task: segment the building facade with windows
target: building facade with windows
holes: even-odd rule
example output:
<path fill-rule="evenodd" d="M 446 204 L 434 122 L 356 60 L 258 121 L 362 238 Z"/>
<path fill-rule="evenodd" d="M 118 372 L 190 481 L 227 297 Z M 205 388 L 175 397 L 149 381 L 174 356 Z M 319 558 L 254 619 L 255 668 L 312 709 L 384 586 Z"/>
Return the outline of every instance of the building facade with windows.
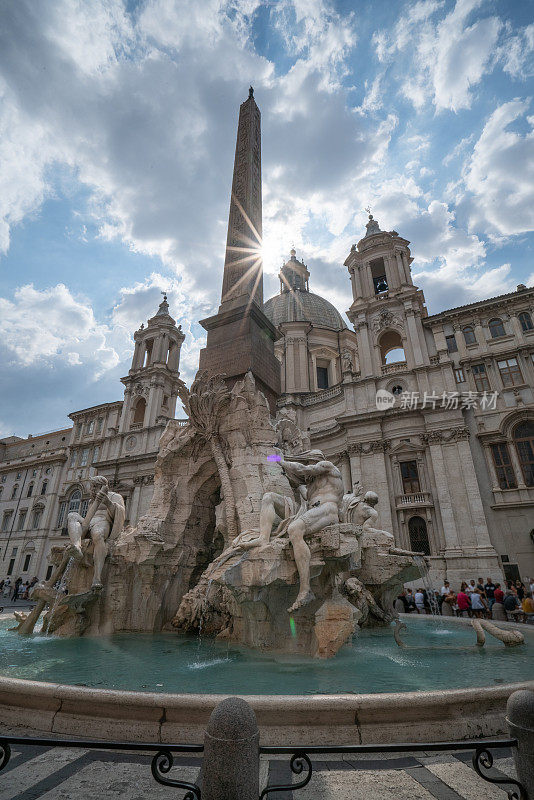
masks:
<path fill-rule="evenodd" d="M 338 311 L 327 301 L 309 292 L 310 273 L 294 252 L 280 271 L 280 294 L 265 303 L 265 312 L 282 335 L 275 348 L 281 363 L 283 395 L 278 404 L 292 409 L 300 427 L 310 434 L 312 446 L 319 448 L 340 467 L 347 491 L 356 481 L 379 494 L 380 521 L 383 528 L 393 532 L 398 546 L 429 554 L 435 581 L 448 578 L 455 587 L 464 578 L 533 576 L 534 568 L 534 290 L 519 286 L 517 292 L 429 316 L 423 294 L 412 282 L 410 244 L 395 231 L 382 231 L 377 221 L 370 216 L 365 236 L 352 248 L 345 262 L 351 282 L 352 303 L 347 313 L 354 330 L 349 330 Z"/>
<path fill-rule="evenodd" d="M 131 368 L 123 380 L 124 400 L 99 405 L 71 413 L 72 427 L 36 436 L 29 435 L 27 439 L 13 436 L 0 440 L 0 578 L 45 579 L 51 572 L 48 556 L 53 546 L 64 544 L 67 533 L 67 513 L 75 511 L 85 516 L 89 503 L 90 477 L 98 473 L 106 476 L 112 489 L 124 495 L 128 524 L 135 524 L 150 502 L 159 439 L 169 418 L 174 418 L 176 407 L 180 352 L 184 334 L 169 313 L 166 296 L 154 316 L 134 334 L 135 347 Z"/>

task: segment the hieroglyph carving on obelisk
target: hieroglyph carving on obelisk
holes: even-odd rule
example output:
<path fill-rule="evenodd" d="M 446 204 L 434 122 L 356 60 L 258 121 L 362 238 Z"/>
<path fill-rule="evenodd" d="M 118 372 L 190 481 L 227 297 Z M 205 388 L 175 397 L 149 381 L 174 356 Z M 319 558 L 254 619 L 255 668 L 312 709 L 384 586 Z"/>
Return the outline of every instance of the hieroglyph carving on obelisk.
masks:
<path fill-rule="evenodd" d="M 221 311 L 231 302 L 239 298 L 255 301 L 261 308 L 263 303 L 263 272 L 261 256 L 262 222 L 261 157 L 261 114 L 255 101 L 251 87 L 246 101 L 241 104 L 239 116 L 233 176 L 221 302 Z"/>

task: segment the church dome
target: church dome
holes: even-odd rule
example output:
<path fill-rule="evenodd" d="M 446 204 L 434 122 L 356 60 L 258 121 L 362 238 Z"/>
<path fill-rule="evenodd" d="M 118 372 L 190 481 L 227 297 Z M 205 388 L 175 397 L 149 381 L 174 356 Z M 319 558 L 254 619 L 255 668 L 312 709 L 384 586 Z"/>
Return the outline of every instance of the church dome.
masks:
<path fill-rule="evenodd" d="M 263 309 L 266 316 L 275 326 L 289 322 L 306 321 L 316 326 L 338 331 L 348 328 L 341 315 L 333 305 L 324 298 L 308 291 L 299 290 L 282 292 L 266 301 Z"/>
<path fill-rule="evenodd" d="M 308 283 L 309 273 L 305 264 L 296 259 L 296 252 L 292 248 L 289 260 L 284 264 L 279 273 L 280 283 L 280 293 L 266 301 L 263 309 L 265 314 L 275 327 L 283 323 L 305 321 L 315 326 L 338 331 L 346 329 L 346 325 L 337 309 L 328 301 L 320 296 L 310 292 Z"/>

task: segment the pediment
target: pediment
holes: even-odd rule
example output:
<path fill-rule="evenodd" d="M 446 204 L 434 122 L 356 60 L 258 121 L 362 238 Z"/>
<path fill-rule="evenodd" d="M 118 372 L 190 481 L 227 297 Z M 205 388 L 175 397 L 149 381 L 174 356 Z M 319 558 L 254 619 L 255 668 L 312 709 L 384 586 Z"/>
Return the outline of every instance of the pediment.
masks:
<path fill-rule="evenodd" d="M 390 453 L 399 454 L 407 454 L 411 455 L 413 454 L 420 453 L 422 449 L 420 445 L 413 444 L 412 442 L 403 442 L 401 441 L 395 445 L 391 448 Z"/>

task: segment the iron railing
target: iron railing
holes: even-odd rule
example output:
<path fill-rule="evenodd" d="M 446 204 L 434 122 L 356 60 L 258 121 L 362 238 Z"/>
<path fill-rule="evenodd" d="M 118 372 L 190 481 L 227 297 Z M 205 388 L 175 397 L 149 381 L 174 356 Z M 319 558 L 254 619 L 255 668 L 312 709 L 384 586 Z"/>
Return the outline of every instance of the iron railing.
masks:
<path fill-rule="evenodd" d="M 494 761 L 492 750 L 517 747 L 517 739 L 509 739 L 455 741 L 443 742 L 354 745 L 342 746 L 260 746 L 259 750 L 261 755 L 286 755 L 290 757 L 289 766 L 293 775 L 305 775 L 299 782 L 284 784 L 268 784 L 261 793 L 259 800 L 274 792 L 293 792 L 303 788 L 310 782 L 313 771 L 312 756 L 330 754 L 374 754 L 397 753 L 473 751 L 472 764 L 477 774 L 488 783 L 513 787 L 506 790 L 509 800 L 528 800 L 526 790 L 519 781 L 507 776 L 490 774 Z M 187 790 L 183 800 L 201 800 L 201 789 L 197 784 L 168 777 L 174 764 L 173 753 L 203 753 L 204 747 L 199 744 L 173 744 L 114 742 L 28 737 L 0 736 L 0 774 L 10 760 L 12 745 L 86 749 L 98 750 L 154 753 L 151 763 L 151 772 L 155 780 L 163 785 Z"/>

